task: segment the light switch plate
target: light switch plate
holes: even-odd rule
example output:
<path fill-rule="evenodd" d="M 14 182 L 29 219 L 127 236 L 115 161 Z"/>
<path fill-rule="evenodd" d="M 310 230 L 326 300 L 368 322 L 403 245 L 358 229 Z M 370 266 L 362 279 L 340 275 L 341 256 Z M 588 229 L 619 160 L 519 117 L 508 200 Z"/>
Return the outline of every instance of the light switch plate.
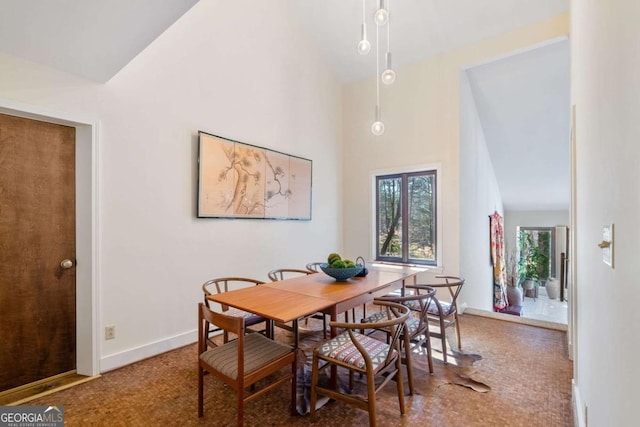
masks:
<path fill-rule="evenodd" d="M 612 268 L 614 268 L 614 224 L 608 224 L 603 227 L 603 233 L 602 242 L 609 242 L 609 245 L 607 247 L 603 247 L 602 250 L 603 262 L 608 265 Z"/>

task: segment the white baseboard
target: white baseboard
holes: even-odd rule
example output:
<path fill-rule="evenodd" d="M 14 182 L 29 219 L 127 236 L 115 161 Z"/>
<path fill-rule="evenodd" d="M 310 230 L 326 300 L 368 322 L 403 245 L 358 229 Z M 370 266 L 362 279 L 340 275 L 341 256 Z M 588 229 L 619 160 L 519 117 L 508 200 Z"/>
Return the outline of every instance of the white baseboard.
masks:
<path fill-rule="evenodd" d="M 587 427 L 586 413 L 583 401 L 582 400 L 579 388 L 576 384 L 574 379 L 572 381 L 572 402 L 574 419 L 574 423 L 576 427 Z"/>
<path fill-rule="evenodd" d="M 197 330 L 193 330 L 188 332 L 128 350 L 118 353 L 106 356 L 100 359 L 100 372 L 102 373 L 116 369 L 147 358 L 188 345 L 197 341 Z"/>
<path fill-rule="evenodd" d="M 518 323 L 550 329 L 558 330 L 566 332 L 567 330 L 567 325 L 551 322 L 535 319 L 528 318 L 507 314 L 473 308 L 465 308 L 464 313 L 474 315 Z"/>

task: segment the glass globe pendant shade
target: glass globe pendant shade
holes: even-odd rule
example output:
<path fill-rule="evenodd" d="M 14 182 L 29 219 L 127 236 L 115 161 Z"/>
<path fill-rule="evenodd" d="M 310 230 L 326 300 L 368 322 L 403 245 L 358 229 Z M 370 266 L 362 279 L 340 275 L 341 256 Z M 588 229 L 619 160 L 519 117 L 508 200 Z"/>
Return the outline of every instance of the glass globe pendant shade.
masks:
<path fill-rule="evenodd" d="M 365 55 L 369 53 L 371 45 L 367 39 L 366 34 L 366 27 L 365 23 L 362 23 L 361 30 L 361 39 L 357 46 L 357 50 L 360 55 Z"/>
<path fill-rule="evenodd" d="M 380 121 L 377 121 L 372 124 L 371 129 L 372 133 L 377 136 L 379 136 L 383 134 L 385 129 L 384 124 L 384 123 Z"/>
<path fill-rule="evenodd" d="M 374 15 L 374 20 L 378 26 L 383 26 L 388 22 L 389 16 L 388 11 L 382 7 L 382 3 L 380 9 L 377 10 Z"/>
<path fill-rule="evenodd" d="M 357 50 L 360 55 L 365 55 L 369 53 L 371 47 L 369 42 L 365 39 L 364 39 L 359 42 L 357 46 Z"/>
<path fill-rule="evenodd" d="M 382 73 L 381 78 L 381 80 L 383 84 L 389 85 L 394 83 L 396 78 L 396 73 L 391 69 L 387 69 Z"/>
<path fill-rule="evenodd" d="M 394 83 L 396 78 L 396 74 L 391 65 L 391 53 L 387 51 L 386 56 L 386 67 L 385 71 L 381 74 L 381 80 L 383 84 L 389 85 Z"/>

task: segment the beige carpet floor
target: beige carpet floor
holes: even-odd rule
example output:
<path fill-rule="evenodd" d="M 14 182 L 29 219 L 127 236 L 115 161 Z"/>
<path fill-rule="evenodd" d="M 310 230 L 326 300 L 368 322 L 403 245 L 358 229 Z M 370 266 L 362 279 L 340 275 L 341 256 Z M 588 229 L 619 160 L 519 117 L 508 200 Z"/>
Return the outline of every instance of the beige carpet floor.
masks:
<path fill-rule="evenodd" d="M 440 353 L 435 352 L 435 374 L 429 375 L 425 358 L 418 354 L 413 358 L 416 364 L 415 377 L 417 393 L 407 397 L 407 415 L 400 416 L 395 385 L 391 381 L 378 395 L 378 418 L 380 426 L 439 426 L 572 426 L 571 386 L 572 364 L 567 355 L 566 333 L 464 314 L 461 319 L 463 349 L 458 353 L 454 347 L 448 349 L 454 363 L 443 365 Z M 205 417 L 197 418 L 197 350 L 194 344 L 104 374 L 95 380 L 35 400 L 27 404 L 65 406 L 65 426 L 188 426 L 192 425 L 235 426 L 235 398 L 228 388 L 211 377 L 205 377 Z M 245 426 L 359 426 L 368 425 L 368 413 L 340 402 L 330 402 L 318 411 L 316 422 L 312 423 L 308 416 L 291 416 L 289 410 L 289 390 L 284 386 L 245 406 Z M 303 339 L 318 340 L 317 324 L 310 323 L 303 333 Z M 432 340 L 434 349 L 439 349 L 439 340 Z M 448 341 L 455 345 L 455 339 Z"/>

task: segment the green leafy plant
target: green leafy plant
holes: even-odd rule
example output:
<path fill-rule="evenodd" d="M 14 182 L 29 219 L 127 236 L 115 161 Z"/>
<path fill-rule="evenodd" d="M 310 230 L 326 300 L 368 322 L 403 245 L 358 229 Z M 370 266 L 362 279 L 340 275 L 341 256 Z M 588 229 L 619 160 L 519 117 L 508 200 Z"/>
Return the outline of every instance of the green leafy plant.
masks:
<path fill-rule="evenodd" d="M 547 279 L 549 275 L 549 257 L 543 253 L 539 245 L 534 245 L 531 233 L 521 232 L 518 237 L 521 256 L 518 265 L 518 272 L 520 279 L 520 284 L 527 280 L 531 280 L 536 282 Z M 546 242 L 538 242 L 544 245 Z"/>

